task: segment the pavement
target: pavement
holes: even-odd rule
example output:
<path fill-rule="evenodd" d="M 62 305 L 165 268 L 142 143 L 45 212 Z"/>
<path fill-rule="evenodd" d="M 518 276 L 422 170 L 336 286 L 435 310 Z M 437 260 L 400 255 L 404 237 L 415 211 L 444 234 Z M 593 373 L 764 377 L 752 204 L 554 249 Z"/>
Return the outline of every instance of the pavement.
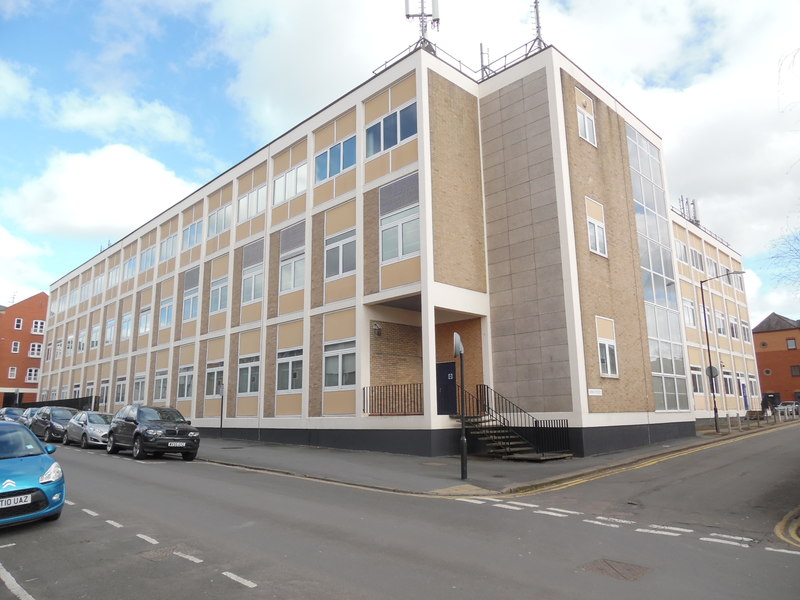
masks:
<path fill-rule="evenodd" d="M 423 495 L 458 496 L 487 496 L 512 493 L 634 464 L 650 459 L 732 438 L 750 435 L 799 422 L 791 420 L 787 422 L 762 422 L 760 427 L 754 422 L 744 422 L 741 432 L 735 425 L 729 433 L 724 422 L 722 433 L 718 434 L 712 428 L 699 430 L 696 436 L 595 456 L 566 458 L 541 462 L 513 461 L 469 455 L 467 463 L 467 480 L 461 480 L 461 456 L 425 457 L 391 453 L 286 445 L 230 438 L 203 437 L 197 460 L 253 469 L 272 473 L 389 491 Z"/>

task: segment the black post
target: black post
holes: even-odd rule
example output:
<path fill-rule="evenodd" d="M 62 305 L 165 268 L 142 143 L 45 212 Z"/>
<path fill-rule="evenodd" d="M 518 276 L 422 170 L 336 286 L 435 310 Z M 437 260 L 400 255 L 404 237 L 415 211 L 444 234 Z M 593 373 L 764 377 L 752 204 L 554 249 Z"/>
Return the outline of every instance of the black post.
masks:
<path fill-rule="evenodd" d="M 464 368 L 463 351 L 460 355 L 460 373 L 461 395 L 461 430 L 460 443 L 461 465 L 461 480 L 467 480 L 467 445 L 465 421 L 465 414 L 466 410 L 465 401 L 464 374 Z"/>
<path fill-rule="evenodd" d="M 701 298 L 703 310 L 702 318 L 705 325 L 705 333 L 708 361 L 708 367 L 707 372 L 713 405 L 715 432 L 720 433 L 718 410 L 716 401 L 715 382 L 713 372 L 714 368 L 712 364 L 711 350 L 708 330 L 712 323 L 708 323 L 711 319 L 707 318 L 706 307 L 704 293 L 704 284 L 709 280 L 700 281 Z"/>
<path fill-rule="evenodd" d="M 220 396 L 220 413 L 219 434 L 219 438 L 222 439 L 223 420 L 224 402 L 224 385 L 219 383 L 218 389 Z"/>

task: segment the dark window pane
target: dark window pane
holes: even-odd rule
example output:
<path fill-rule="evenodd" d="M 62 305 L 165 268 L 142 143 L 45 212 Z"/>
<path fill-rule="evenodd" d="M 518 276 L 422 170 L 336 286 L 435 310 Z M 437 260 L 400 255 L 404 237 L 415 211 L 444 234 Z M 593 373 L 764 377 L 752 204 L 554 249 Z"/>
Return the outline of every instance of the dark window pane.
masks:
<path fill-rule="evenodd" d="M 368 157 L 381 151 L 381 123 L 379 122 L 366 129 L 366 156 Z"/>
<path fill-rule="evenodd" d="M 397 113 L 392 113 L 383 119 L 383 149 L 385 150 L 392 147 L 398 143 L 397 134 Z"/>
<path fill-rule="evenodd" d="M 416 103 L 413 103 L 400 111 L 400 139 L 403 140 L 416 134 L 417 132 L 417 126 Z"/>
<path fill-rule="evenodd" d="M 329 175 L 333 176 L 337 174 L 341 171 L 341 145 L 338 144 L 330 148 L 329 153 L 330 160 L 329 161 Z"/>
<path fill-rule="evenodd" d="M 315 160 L 315 178 L 316 182 L 320 182 L 327 178 L 327 166 L 328 158 L 327 151 L 317 156 Z"/>
<path fill-rule="evenodd" d="M 344 141 L 342 145 L 342 170 L 346 169 L 354 165 L 356 161 L 356 138 L 354 136 Z"/>

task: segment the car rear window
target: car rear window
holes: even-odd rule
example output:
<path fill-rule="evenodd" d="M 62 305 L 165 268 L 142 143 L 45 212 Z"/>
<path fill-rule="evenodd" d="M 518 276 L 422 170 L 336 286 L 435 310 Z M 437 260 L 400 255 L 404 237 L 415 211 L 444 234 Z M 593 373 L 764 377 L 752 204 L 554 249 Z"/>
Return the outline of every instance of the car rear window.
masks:
<path fill-rule="evenodd" d="M 73 409 L 63 408 L 54 408 L 52 411 L 52 417 L 60 419 L 69 419 L 79 411 Z"/>

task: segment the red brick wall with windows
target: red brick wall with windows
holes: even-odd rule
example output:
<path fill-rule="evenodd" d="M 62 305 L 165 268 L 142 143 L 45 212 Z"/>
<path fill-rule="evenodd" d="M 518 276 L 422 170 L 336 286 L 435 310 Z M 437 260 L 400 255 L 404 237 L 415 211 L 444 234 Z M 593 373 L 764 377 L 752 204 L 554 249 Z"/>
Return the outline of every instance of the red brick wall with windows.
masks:
<path fill-rule="evenodd" d="M 754 340 L 759 373 L 759 378 L 762 394 L 780 394 L 780 401 L 800 400 L 800 328 L 784 330 L 754 333 Z"/>
<path fill-rule="evenodd" d="M 42 292 L 10 306 L 0 308 L 0 395 L 0 400 L 3 406 L 12 405 L 18 400 L 20 404 L 38 400 L 38 378 L 32 382 L 25 382 L 29 369 L 41 369 L 41 362 L 44 351 L 44 322 L 46 318 L 49 298 L 46 293 Z M 32 344 L 40 344 L 41 352 L 39 356 L 30 356 Z M 34 332 L 34 321 L 41 321 L 40 333 Z M 16 369 L 15 377 L 9 377 L 11 369 Z M 18 352 L 11 352 L 17 342 L 19 347 Z"/>

